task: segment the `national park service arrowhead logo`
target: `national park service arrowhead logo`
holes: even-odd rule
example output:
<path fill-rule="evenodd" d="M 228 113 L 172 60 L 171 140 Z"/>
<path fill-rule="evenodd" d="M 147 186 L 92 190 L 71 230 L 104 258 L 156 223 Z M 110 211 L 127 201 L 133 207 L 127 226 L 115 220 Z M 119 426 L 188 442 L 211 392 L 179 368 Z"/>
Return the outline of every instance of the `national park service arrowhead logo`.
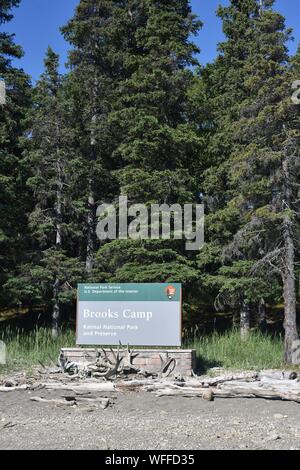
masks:
<path fill-rule="evenodd" d="M 170 300 L 175 297 L 176 292 L 176 288 L 174 286 L 170 285 L 165 289 L 166 293 L 166 294 Z"/>

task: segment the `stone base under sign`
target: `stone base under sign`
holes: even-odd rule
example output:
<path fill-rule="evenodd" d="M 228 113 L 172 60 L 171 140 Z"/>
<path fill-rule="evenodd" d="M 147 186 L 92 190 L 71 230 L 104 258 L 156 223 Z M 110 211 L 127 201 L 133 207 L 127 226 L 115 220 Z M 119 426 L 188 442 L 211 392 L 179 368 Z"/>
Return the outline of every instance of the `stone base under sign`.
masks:
<path fill-rule="evenodd" d="M 135 349 L 134 351 L 139 355 L 133 359 L 132 364 L 137 368 L 151 372 L 159 372 L 162 364 L 162 359 L 165 360 L 167 358 L 175 360 L 175 367 L 172 372 L 172 376 L 191 376 L 193 371 L 196 369 L 196 351 L 191 349 L 187 350 L 181 349 Z M 103 350 L 95 348 L 91 349 L 83 348 L 65 348 L 61 350 L 61 356 L 65 362 L 75 362 L 78 366 L 79 370 L 97 359 L 98 351 L 100 352 Z M 108 357 L 113 357 L 110 349 L 104 348 Z M 116 348 L 114 351 L 117 352 Z"/>

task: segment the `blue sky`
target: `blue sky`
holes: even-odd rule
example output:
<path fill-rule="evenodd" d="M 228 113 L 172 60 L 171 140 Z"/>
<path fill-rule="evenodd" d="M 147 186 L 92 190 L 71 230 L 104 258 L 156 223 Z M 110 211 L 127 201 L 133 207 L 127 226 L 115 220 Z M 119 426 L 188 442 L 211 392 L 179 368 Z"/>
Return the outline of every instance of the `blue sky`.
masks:
<path fill-rule="evenodd" d="M 59 31 L 59 27 L 67 22 L 72 15 L 75 7 L 80 0 L 22 0 L 19 8 L 15 10 L 15 18 L 11 23 L 5 26 L 5 30 L 16 34 L 16 40 L 23 48 L 26 56 L 17 63 L 36 80 L 39 76 L 43 69 L 43 58 L 48 45 L 61 55 L 62 68 L 67 59 L 68 44 L 66 44 Z M 213 60 L 216 54 L 217 43 L 222 40 L 222 27 L 219 19 L 214 15 L 219 4 L 226 4 L 229 0 L 192 0 L 193 9 L 199 16 L 204 23 L 204 27 L 196 40 L 201 49 L 200 62 L 205 63 Z M 290 46 L 291 52 L 295 52 L 297 45 L 300 41 L 300 0 L 277 0 L 276 5 L 277 9 L 286 16 L 288 26 L 293 28 L 295 40 Z"/>

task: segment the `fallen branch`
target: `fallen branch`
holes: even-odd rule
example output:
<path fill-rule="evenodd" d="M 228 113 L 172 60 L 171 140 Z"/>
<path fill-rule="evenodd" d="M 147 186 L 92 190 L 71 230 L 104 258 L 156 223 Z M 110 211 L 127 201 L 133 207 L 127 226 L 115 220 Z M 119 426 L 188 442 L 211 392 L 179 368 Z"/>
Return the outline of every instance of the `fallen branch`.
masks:
<path fill-rule="evenodd" d="M 41 397 L 30 397 L 30 401 L 35 401 L 33 402 L 52 404 L 59 406 L 79 406 L 82 404 L 87 404 L 85 403 L 94 404 L 99 404 L 102 409 L 106 409 L 110 404 L 111 403 L 110 399 L 101 397 L 95 398 L 68 397 L 66 397 L 63 399 L 48 399 Z"/>
<path fill-rule="evenodd" d="M 202 385 L 211 386 L 216 386 L 223 383 L 228 382 L 234 381 L 253 382 L 257 381 L 258 377 L 258 373 L 256 372 L 247 372 L 245 373 L 241 373 L 233 375 L 231 374 L 216 377 L 212 378 L 204 378 L 202 381 L 200 377 L 199 380 Z M 188 383 L 194 383 L 196 382 L 188 381 Z"/>
<path fill-rule="evenodd" d="M 63 399 L 65 400 L 59 399 L 47 399 L 40 397 L 30 397 L 30 401 L 35 401 L 33 402 L 52 404 L 57 405 L 70 406 L 74 406 L 76 405 L 76 401 L 75 400 L 71 400 Z"/>
<path fill-rule="evenodd" d="M 48 383 L 44 383 L 40 385 L 47 390 L 62 390 L 69 391 L 77 393 L 84 392 L 112 392 L 116 391 L 115 386 L 112 382 L 106 382 L 104 383 L 90 383 L 74 384 Z"/>
<path fill-rule="evenodd" d="M 150 386 L 146 391 L 155 391 L 157 397 L 170 396 L 193 397 L 203 397 L 203 394 L 206 394 L 208 390 L 211 390 L 214 398 L 258 398 L 278 400 L 292 401 L 300 403 L 300 393 L 298 390 L 284 391 L 268 389 L 264 389 L 263 387 L 255 386 L 248 387 L 230 386 L 227 383 L 227 386 L 223 388 L 216 387 L 204 388 L 193 388 L 172 386 L 168 388 L 151 390 Z"/>
<path fill-rule="evenodd" d="M 1 386 L 0 388 L 0 392 L 6 393 L 10 392 L 19 391 L 23 391 L 28 389 L 29 388 L 28 385 L 21 385 L 19 386 L 9 387 L 5 387 Z"/>

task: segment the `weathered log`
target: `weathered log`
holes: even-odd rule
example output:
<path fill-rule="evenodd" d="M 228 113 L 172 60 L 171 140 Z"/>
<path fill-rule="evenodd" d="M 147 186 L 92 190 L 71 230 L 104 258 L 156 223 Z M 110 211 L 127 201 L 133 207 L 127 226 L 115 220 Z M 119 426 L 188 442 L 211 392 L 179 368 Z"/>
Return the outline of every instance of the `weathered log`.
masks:
<path fill-rule="evenodd" d="M 244 373 L 240 373 L 235 375 L 231 374 L 219 376 L 213 378 L 204 376 L 196 378 L 191 378 L 187 379 L 179 385 L 174 381 L 167 381 L 163 382 L 158 380 L 147 383 L 145 381 L 141 383 L 145 390 L 149 387 L 152 389 L 159 389 L 164 386 L 174 386 L 200 388 L 207 388 L 220 385 L 224 383 L 235 381 L 239 381 L 249 383 L 257 381 L 258 377 L 257 372 L 248 372 Z M 137 381 L 137 386 L 139 383 Z"/>
<path fill-rule="evenodd" d="M 76 401 L 75 400 L 59 399 L 47 399 L 40 397 L 30 397 L 30 401 L 35 401 L 33 402 L 52 404 L 57 405 L 70 406 L 74 406 L 76 405 Z"/>
<path fill-rule="evenodd" d="M 25 384 L 25 385 L 16 386 L 12 387 L 5 387 L 1 386 L 0 388 L 0 392 L 6 393 L 7 392 L 22 391 L 27 390 L 29 388 L 28 385 Z"/>
<path fill-rule="evenodd" d="M 294 401 L 300 403 L 300 392 L 291 390 L 281 391 L 277 389 L 268 389 L 256 387 L 231 387 L 227 386 L 226 388 L 223 388 L 216 393 L 221 392 L 223 395 L 228 394 L 228 398 L 242 397 L 249 398 L 255 398 L 272 399 L 279 400 Z"/>
<path fill-rule="evenodd" d="M 297 379 L 298 374 L 296 372 L 290 371 L 284 371 L 264 370 L 266 371 L 261 371 L 258 375 L 261 381 L 262 380 L 293 380 Z"/>
<path fill-rule="evenodd" d="M 105 405 L 106 408 L 110 402 L 110 399 L 105 397 L 81 397 L 75 396 L 77 397 L 73 399 L 78 403 L 83 403 L 81 402 L 88 403 L 98 403 L 101 405 Z"/>
<path fill-rule="evenodd" d="M 210 388 L 214 397 L 217 398 L 256 398 L 271 399 L 293 401 L 300 403 L 300 393 L 298 392 L 288 391 L 270 390 L 258 387 L 228 387 L 224 388 L 218 388 L 214 387 Z M 207 393 L 208 389 L 204 388 L 171 387 L 169 388 L 161 389 L 155 391 L 157 397 L 168 396 L 195 397 L 203 397 L 203 393 Z"/>
<path fill-rule="evenodd" d="M 225 375 L 212 378 L 206 378 L 203 380 L 200 379 L 200 383 L 211 386 L 216 386 L 216 385 L 231 381 L 237 381 L 252 382 L 257 381 L 258 377 L 258 373 L 256 372 L 241 372 L 243 373 Z M 187 381 L 190 382 L 192 381 Z"/>
<path fill-rule="evenodd" d="M 219 388 L 236 387 L 241 387 L 248 388 L 252 386 L 257 387 L 261 389 L 268 390 L 275 390 L 283 392 L 289 392 L 300 393 L 300 383 L 297 381 L 290 381 L 284 380 L 280 381 L 262 380 L 263 381 L 258 381 L 250 383 L 234 381 L 228 382 L 218 385 Z"/>
<path fill-rule="evenodd" d="M 62 390 L 69 391 L 77 393 L 84 392 L 112 392 L 116 391 L 115 385 L 111 382 L 97 383 L 86 383 L 76 384 L 72 383 L 68 384 L 56 383 L 45 383 L 41 384 L 45 389 L 50 390 Z"/>
<path fill-rule="evenodd" d="M 150 386 L 150 381 L 144 380 L 146 381 L 131 380 L 130 381 L 126 381 L 118 382 L 116 385 L 116 391 L 121 392 L 126 392 L 130 391 L 133 392 L 137 392 L 144 389 L 144 387 Z"/>
<path fill-rule="evenodd" d="M 62 399 L 46 399 L 42 397 L 30 397 L 30 401 L 35 401 L 33 402 L 52 404 L 60 406 L 76 406 L 87 403 L 95 405 L 99 404 L 99 405 L 102 409 L 106 409 L 110 404 L 111 402 L 109 398 L 98 397 L 96 398 L 71 397 L 65 397 Z"/>

